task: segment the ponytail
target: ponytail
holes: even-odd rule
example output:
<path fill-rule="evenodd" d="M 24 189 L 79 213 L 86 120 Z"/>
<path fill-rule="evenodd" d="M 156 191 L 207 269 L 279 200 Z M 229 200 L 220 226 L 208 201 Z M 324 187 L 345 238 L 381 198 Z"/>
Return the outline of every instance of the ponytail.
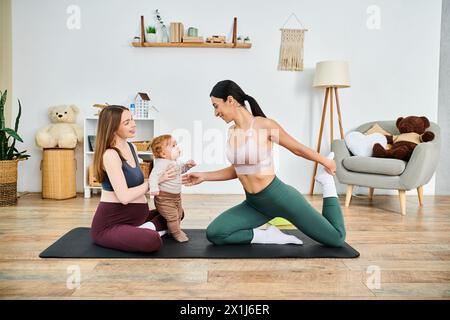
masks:
<path fill-rule="evenodd" d="M 246 95 L 245 98 L 245 100 L 247 100 L 249 104 L 251 109 L 251 114 L 252 112 L 253 116 L 257 116 L 266 117 L 256 100 L 252 97 L 248 95 Z"/>
<path fill-rule="evenodd" d="M 266 117 L 256 100 L 252 97 L 244 93 L 244 91 L 234 82 L 230 80 L 224 80 L 217 83 L 213 88 L 210 94 L 210 98 L 212 96 L 218 98 L 220 98 L 226 101 L 227 97 L 231 96 L 241 105 L 245 107 L 245 100 L 249 103 L 253 116 L 257 116 Z"/>

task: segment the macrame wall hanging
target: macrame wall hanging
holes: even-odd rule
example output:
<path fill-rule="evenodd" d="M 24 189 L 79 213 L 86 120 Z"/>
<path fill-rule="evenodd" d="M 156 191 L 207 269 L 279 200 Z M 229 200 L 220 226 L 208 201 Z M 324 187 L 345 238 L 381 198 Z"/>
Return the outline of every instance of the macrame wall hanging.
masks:
<path fill-rule="evenodd" d="M 295 13 L 292 13 L 283 25 L 281 29 L 281 41 L 279 57 L 278 70 L 289 71 L 303 71 L 303 49 L 304 37 L 305 31 L 309 31 L 305 29 Z M 292 17 L 296 17 L 295 18 L 301 26 L 301 29 L 292 29 L 284 28 L 287 23 Z"/>

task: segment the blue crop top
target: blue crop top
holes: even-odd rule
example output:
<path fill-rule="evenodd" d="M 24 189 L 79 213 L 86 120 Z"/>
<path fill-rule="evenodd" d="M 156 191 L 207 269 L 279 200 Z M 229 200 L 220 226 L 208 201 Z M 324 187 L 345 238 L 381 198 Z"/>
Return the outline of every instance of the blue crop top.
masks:
<path fill-rule="evenodd" d="M 139 185 L 144 182 L 144 176 L 140 168 L 139 162 L 133 146 L 128 142 L 130 148 L 132 152 L 136 165 L 136 167 L 131 167 L 125 159 L 122 159 L 122 168 L 126 181 L 128 188 L 134 187 Z M 111 184 L 108 176 L 105 171 L 105 176 L 102 185 L 102 189 L 109 191 L 114 191 L 114 190 Z"/>

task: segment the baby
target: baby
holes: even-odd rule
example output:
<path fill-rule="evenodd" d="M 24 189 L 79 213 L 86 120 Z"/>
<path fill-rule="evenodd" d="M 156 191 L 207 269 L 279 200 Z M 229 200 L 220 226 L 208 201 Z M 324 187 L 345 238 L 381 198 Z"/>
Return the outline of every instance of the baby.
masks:
<path fill-rule="evenodd" d="M 154 203 L 157 210 L 167 221 L 168 231 L 177 242 L 185 242 L 189 240 L 186 234 L 181 230 L 180 223 L 184 216 L 184 211 L 181 204 L 181 175 L 197 164 L 192 159 L 184 163 L 177 161 L 181 153 L 176 141 L 172 136 L 165 134 L 157 137 L 153 139 L 151 145 L 154 161 L 152 170 L 149 179 L 149 183 L 150 195 L 154 195 Z M 159 177 L 172 162 L 176 165 L 176 176 L 175 178 L 158 184 Z"/>

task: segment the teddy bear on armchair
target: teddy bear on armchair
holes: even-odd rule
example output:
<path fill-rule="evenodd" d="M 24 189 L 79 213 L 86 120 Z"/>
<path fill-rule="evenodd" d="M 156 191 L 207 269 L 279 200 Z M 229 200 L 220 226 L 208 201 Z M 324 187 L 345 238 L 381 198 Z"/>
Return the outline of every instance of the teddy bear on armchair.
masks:
<path fill-rule="evenodd" d="M 434 138 L 434 133 L 426 130 L 430 125 L 429 119 L 425 117 L 409 116 L 405 118 L 399 117 L 396 122 L 396 125 L 400 133 L 399 135 L 386 135 L 388 146 L 391 148 L 386 149 L 380 144 L 378 143 L 373 146 L 373 157 L 386 158 L 393 158 L 405 161 L 409 161 L 415 147 L 422 142 L 432 141 Z"/>
<path fill-rule="evenodd" d="M 42 148 L 75 148 L 78 142 L 83 141 L 83 135 L 82 128 L 76 124 L 76 116 L 79 112 L 79 108 L 74 105 L 66 106 L 68 105 L 62 105 L 58 106 L 50 107 L 48 111 L 48 115 L 52 123 L 49 125 L 39 130 L 36 135 L 36 145 Z"/>

